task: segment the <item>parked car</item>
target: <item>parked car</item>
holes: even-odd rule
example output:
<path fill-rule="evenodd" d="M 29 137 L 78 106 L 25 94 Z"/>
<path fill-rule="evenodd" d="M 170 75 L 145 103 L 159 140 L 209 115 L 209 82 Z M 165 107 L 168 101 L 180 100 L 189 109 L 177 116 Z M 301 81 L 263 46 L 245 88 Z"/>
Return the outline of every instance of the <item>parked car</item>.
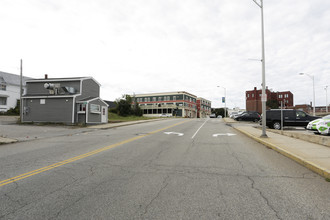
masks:
<path fill-rule="evenodd" d="M 241 114 L 237 115 L 234 119 L 238 121 L 251 121 L 258 122 L 261 118 L 258 112 L 244 112 Z"/>
<path fill-rule="evenodd" d="M 229 116 L 231 118 L 232 118 L 239 113 L 237 112 L 231 112 Z"/>
<path fill-rule="evenodd" d="M 306 128 L 307 130 L 314 131 L 314 133 L 318 134 L 322 134 L 329 135 L 330 133 L 330 115 L 328 115 L 322 118 L 317 119 L 310 122 L 308 124 Z"/>
<path fill-rule="evenodd" d="M 309 124 L 308 123 L 316 119 L 320 118 L 321 117 L 311 116 L 303 111 L 299 110 L 289 109 L 283 109 L 283 126 L 296 126 L 305 127 Z M 266 124 L 269 128 L 273 128 L 278 130 L 281 129 L 281 109 L 272 109 L 266 111 Z"/>
<path fill-rule="evenodd" d="M 210 118 L 216 118 L 216 114 L 210 114 Z"/>

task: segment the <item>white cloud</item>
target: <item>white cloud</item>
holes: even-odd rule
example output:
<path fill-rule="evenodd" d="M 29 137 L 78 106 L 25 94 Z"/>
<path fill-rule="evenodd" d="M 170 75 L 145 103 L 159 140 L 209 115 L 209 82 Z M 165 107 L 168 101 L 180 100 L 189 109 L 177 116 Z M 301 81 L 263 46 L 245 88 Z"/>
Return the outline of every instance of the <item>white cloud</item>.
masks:
<path fill-rule="evenodd" d="M 223 106 L 219 100 L 225 91 L 217 85 L 226 87 L 228 106 L 232 107 L 236 106 L 245 107 L 245 90 L 251 90 L 256 86 L 260 89 L 261 79 L 261 62 L 247 59 L 261 59 L 261 50 L 260 9 L 252 0 L 224 0 L 220 1 L 208 0 L 164 0 L 160 1 L 150 0 L 79 0 L 72 1 L 8 0 L 3 2 L 0 11 L 0 27 L 2 31 L 0 62 L 0 70 L 18 74 L 19 59 L 24 58 L 24 75 L 40 78 L 46 73 L 51 77 L 92 76 L 102 84 L 101 95 L 103 99 L 113 100 L 127 93 L 178 91 L 184 90 L 213 101 L 214 106 Z M 325 93 L 322 86 L 330 84 L 330 31 L 328 23 L 330 19 L 330 2 L 302 0 L 282 1 L 264 1 L 266 57 L 266 82 L 269 87 L 280 91 L 293 91 L 296 104 L 308 103 L 312 100 L 311 81 L 307 76 L 298 76 L 299 72 L 315 74 L 317 105 L 325 105 Z"/>

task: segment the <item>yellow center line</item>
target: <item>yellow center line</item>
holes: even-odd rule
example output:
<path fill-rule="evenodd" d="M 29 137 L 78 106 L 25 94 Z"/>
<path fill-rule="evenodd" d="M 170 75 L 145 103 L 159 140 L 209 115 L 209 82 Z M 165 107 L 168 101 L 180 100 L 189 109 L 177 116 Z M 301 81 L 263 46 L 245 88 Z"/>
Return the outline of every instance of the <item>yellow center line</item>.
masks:
<path fill-rule="evenodd" d="M 144 135 L 139 136 L 122 141 L 93 151 L 84 154 L 56 163 L 52 164 L 48 166 L 44 167 L 13 177 L 0 181 L 0 187 L 19 180 L 38 174 L 64 165 L 84 158 L 97 154 L 110 149 L 124 144 L 129 143 L 147 136 L 153 134 L 157 133 L 162 131 L 179 125 L 184 123 L 188 121 L 189 120 L 181 122 L 180 122 L 170 126 L 153 131 Z"/>

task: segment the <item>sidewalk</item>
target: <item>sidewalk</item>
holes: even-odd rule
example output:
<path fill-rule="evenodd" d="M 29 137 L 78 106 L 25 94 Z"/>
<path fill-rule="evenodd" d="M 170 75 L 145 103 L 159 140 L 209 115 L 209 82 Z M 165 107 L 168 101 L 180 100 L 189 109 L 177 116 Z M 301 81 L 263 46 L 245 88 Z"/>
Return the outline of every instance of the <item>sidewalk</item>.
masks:
<path fill-rule="evenodd" d="M 269 147 L 285 156 L 290 158 L 311 170 L 317 173 L 326 178 L 330 179 L 330 148 L 323 145 L 312 143 L 294 138 L 271 132 L 267 132 L 268 138 L 261 138 L 261 130 L 250 126 L 242 126 L 238 125 L 232 127 L 252 138 L 258 142 L 268 147 Z"/>

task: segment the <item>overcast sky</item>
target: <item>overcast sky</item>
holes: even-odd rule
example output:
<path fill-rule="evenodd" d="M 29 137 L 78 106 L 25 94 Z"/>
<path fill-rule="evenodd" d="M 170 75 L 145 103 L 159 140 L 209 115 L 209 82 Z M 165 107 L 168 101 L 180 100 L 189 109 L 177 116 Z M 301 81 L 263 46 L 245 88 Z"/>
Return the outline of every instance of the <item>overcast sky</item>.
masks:
<path fill-rule="evenodd" d="M 226 88 L 227 106 L 245 108 L 245 90 L 261 89 L 261 9 L 251 0 L 0 0 L 0 70 L 19 75 L 19 61 L 23 58 L 23 75 L 35 78 L 43 78 L 46 73 L 50 78 L 92 76 L 101 84 L 101 98 L 105 100 L 114 100 L 124 94 L 178 91 L 185 91 L 212 101 L 212 107 L 221 107 L 225 105 L 219 102 Z M 294 95 L 294 104 L 305 104 L 312 101 L 312 80 L 307 76 L 298 75 L 301 71 L 315 76 L 316 106 L 325 105 L 326 101 L 325 85 L 329 85 L 328 94 L 330 100 L 330 0 L 264 0 L 265 43 L 266 65 L 266 85 L 275 91 L 291 91 Z"/>

